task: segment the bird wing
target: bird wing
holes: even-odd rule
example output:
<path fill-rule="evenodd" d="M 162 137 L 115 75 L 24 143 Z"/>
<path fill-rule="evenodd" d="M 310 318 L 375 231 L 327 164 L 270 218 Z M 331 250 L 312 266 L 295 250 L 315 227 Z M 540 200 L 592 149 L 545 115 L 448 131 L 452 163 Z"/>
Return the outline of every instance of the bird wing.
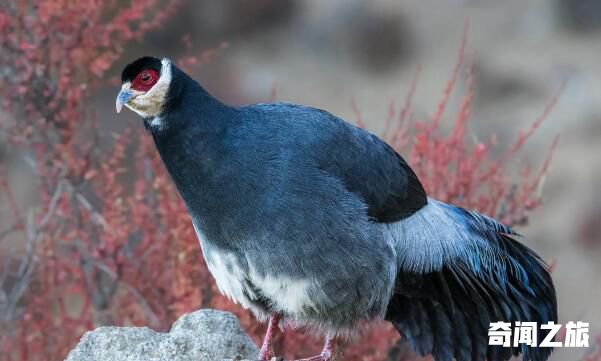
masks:
<path fill-rule="evenodd" d="M 348 190 L 361 198 L 367 206 L 368 215 L 373 222 L 380 223 L 391 223 L 399 221 L 408 217 L 427 204 L 427 198 L 425 190 L 414 172 L 403 158 L 391 147 L 381 139 L 363 129 L 356 127 L 325 111 L 315 110 L 320 114 L 323 121 L 328 122 L 331 127 L 321 128 L 322 140 L 318 145 L 321 149 L 318 158 L 318 163 L 322 170 L 342 181 Z"/>
<path fill-rule="evenodd" d="M 252 118 L 270 118 L 280 126 L 294 129 L 293 133 L 295 137 L 301 137 L 302 141 L 295 143 L 294 147 L 303 147 L 302 154 L 313 158 L 315 164 L 325 173 L 343 183 L 347 189 L 362 200 L 367 207 L 368 215 L 374 223 L 393 223 L 408 217 L 427 204 L 427 197 L 424 189 L 416 175 L 403 158 L 391 147 L 378 137 L 339 118 L 324 110 L 288 103 L 272 103 L 270 104 L 255 104 L 244 108 L 257 112 Z"/>

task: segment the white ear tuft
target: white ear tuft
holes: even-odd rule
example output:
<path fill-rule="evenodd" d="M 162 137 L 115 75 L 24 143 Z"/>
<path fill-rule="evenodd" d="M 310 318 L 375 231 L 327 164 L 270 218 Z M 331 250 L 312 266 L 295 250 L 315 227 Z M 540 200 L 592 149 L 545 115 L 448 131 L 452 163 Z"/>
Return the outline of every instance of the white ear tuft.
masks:
<path fill-rule="evenodd" d="M 167 58 L 162 58 L 161 63 L 161 72 L 159 81 L 157 83 L 163 82 L 163 84 L 169 84 L 171 80 L 172 76 L 171 73 L 171 60 Z"/>

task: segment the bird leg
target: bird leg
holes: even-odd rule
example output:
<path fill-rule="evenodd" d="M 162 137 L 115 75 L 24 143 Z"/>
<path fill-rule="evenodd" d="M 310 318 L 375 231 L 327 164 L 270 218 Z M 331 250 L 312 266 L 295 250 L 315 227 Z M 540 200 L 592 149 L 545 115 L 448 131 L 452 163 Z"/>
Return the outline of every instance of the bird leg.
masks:
<path fill-rule="evenodd" d="M 334 361 L 336 354 L 338 344 L 337 340 L 333 337 L 327 337 L 324 347 L 321 354 L 316 356 L 305 359 L 297 360 L 295 361 Z"/>
<path fill-rule="evenodd" d="M 277 313 L 274 313 L 270 316 L 267 330 L 264 339 L 259 355 L 259 361 L 268 361 L 274 356 L 273 347 L 273 339 L 275 331 L 279 323 L 281 315 Z"/>

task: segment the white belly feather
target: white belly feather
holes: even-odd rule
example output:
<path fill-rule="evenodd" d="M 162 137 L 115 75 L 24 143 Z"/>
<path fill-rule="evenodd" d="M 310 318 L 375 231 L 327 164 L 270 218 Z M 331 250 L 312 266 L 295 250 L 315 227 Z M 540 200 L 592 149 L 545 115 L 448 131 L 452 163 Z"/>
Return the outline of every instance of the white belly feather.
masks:
<path fill-rule="evenodd" d="M 259 300 L 261 296 L 268 299 L 274 308 L 291 316 L 301 317 L 306 310 L 315 307 L 309 294 L 310 282 L 306 280 L 293 279 L 289 277 L 277 275 L 263 275 L 257 272 L 250 259 L 246 256 L 244 264 L 240 263 L 240 256 L 212 247 L 208 247 L 204 244 L 206 240 L 198 228 L 194 225 L 208 268 L 215 280 L 220 292 L 236 303 L 254 312 L 257 316 L 264 317 L 268 316 L 267 310 L 257 308 L 257 304 L 252 302 Z"/>

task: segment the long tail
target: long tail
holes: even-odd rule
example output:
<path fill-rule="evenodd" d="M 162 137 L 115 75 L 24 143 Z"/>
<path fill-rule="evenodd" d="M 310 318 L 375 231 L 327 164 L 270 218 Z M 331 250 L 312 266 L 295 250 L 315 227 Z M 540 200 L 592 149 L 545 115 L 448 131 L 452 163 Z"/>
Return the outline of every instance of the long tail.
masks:
<path fill-rule="evenodd" d="M 515 322 L 537 322 L 538 344 L 546 337 L 549 331 L 539 328 L 543 324 L 557 321 L 557 305 L 555 292 L 548 267 L 536 253 L 514 239 L 519 236 L 509 228 L 486 216 L 429 199 L 429 204 L 409 218 L 388 226 L 388 230 L 398 246 L 399 266 L 394 295 L 389 303 L 386 319 L 392 322 L 408 344 L 420 355 L 433 354 L 436 361 L 484 361 L 501 361 L 522 354 L 524 361 L 545 361 L 551 355 L 552 348 L 533 347 L 522 343 L 514 346 Z M 510 322 L 512 330 L 509 347 L 487 345 L 490 322 Z"/>

